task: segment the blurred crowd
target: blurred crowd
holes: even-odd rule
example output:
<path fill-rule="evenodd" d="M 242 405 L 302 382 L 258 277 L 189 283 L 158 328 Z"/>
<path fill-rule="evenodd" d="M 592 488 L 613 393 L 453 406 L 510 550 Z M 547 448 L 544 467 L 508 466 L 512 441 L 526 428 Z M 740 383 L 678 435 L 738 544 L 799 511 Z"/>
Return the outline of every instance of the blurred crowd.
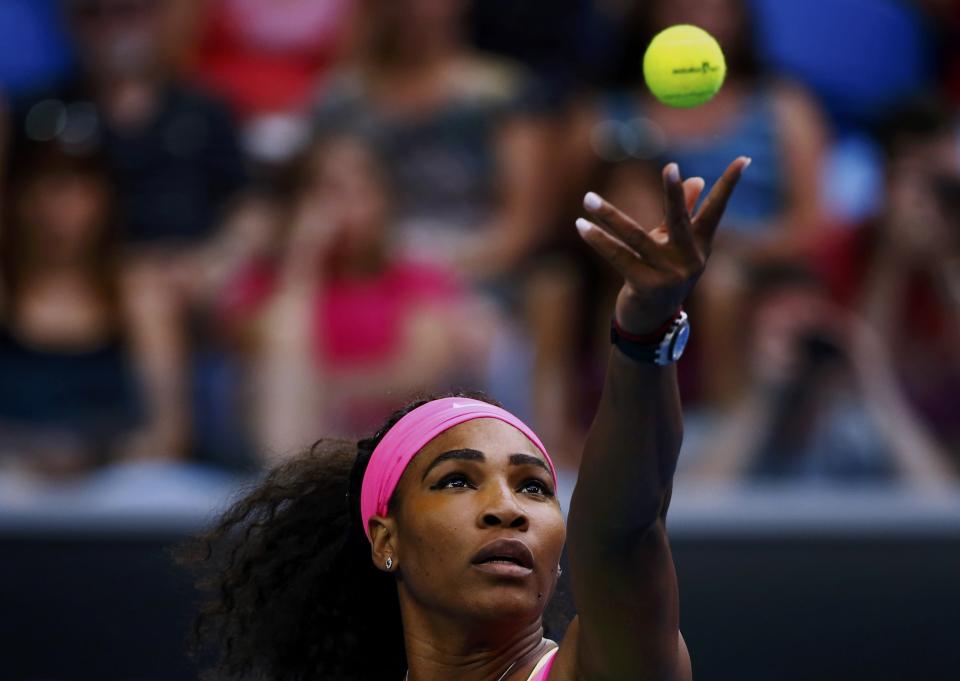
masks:
<path fill-rule="evenodd" d="M 611 310 L 620 282 L 578 239 L 573 224 L 585 191 L 597 191 L 647 227 L 663 219 L 658 171 L 669 160 L 710 184 L 741 153 L 754 159 L 727 210 L 709 267 L 687 306 L 695 332 L 679 371 L 688 424 L 680 478 L 718 483 L 748 480 L 949 485 L 960 472 L 960 4 L 949 0 L 23 0 L 0 3 L 0 156 L 0 474 L 22 480 L 77 481 L 111 466 L 157 462 L 253 474 L 326 435 L 367 435 L 412 395 L 460 387 L 483 388 L 532 425 L 571 476 L 602 386 Z M 650 97 L 639 64 L 651 36 L 677 22 L 697 24 L 719 39 L 729 64 L 725 86 L 709 104 L 693 109 L 669 109 Z"/>

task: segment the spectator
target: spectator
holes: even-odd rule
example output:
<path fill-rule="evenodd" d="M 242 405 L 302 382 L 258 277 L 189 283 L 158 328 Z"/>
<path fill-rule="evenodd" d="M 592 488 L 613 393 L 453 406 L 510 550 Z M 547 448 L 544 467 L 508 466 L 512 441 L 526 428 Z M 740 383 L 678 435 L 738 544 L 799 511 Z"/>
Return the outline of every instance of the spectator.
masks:
<path fill-rule="evenodd" d="M 155 247 L 194 243 L 212 233 L 225 201 L 239 188 L 244 179 L 243 165 L 231 120 L 220 104 L 178 82 L 166 38 L 166 13 L 173 7 L 172 0 L 68 0 L 65 4 L 69 24 L 77 40 L 84 77 L 61 84 L 13 103 L 11 141 L 14 146 L 32 140 L 59 139 L 71 145 L 102 143 L 117 191 L 124 243 Z"/>
<path fill-rule="evenodd" d="M 235 113 L 243 119 L 271 113 L 296 111 L 306 107 L 317 83 L 325 81 L 325 75 L 333 66 L 346 46 L 353 0 L 216 0 L 210 5 L 195 67 L 196 75 L 213 91 L 220 93 L 231 105 Z"/>
<path fill-rule="evenodd" d="M 743 368 L 735 359 L 743 341 L 734 321 L 745 294 L 743 274 L 749 263 L 796 258 L 822 221 L 818 186 L 827 133 L 814 102 L 798 87 L 767 78 L 756 58 L 750 11 L 743 0 L 675 1 L 655 0 L 637 4 L 632 23 L 636 45 L 645 49 L 652 36 L 672 24 L 688 23 L 700 26 L 716 37 L 726 56 L 728 71 L 722 90 L 707 104 L 691 109 L 670 108 L 654 99 L 640 80 L 630 90 L 606 94 L 577 113 L 570 139 L 570 156 L 565 166 L 574 172 L 571 181 L 580 189 L 589 188 L 589 179 L 605 160 L 615 185 L 632 185 L 636 191 L 651 195 L 658 191 L 659 176 L 648 172 L 644 163 L 619 163 L 626 160 L 650 161 L 657 166 L 669 161 L 677 161 L 685 176 L 702 176 L 709 187 L 722 172 L 726 159 L 739 152 L 754 159 L 727 211 L 706 285 L 700 287 L 690 305 L 698 310 L 702 337 L 710 337 L 710 343 L 693 350 L 703 354 L 698 365 L 710 368 L 698 378 L 700 396 L 715 405 L 730 404 L 742 387 Z M 650 212 L 633 216 L 643 224 L 657 224 L 662 217 L 659 202 L 644 202 Z M 631 55 L 638 65 L 642 49 Z"/>
<path fill-rule="evenodd" d="M 19 156 L 0 244 L 0 409 L 0 456 L 6 455 L 12 463 L 45 473 L 79 472 L 114 458 L 175 456 L 180 415 L 163 407 L 163 401 L 145 390 L 137 343 L 141 339 L 122 280 L 113 219 L 114 198 L 104 163 L 93 153 L 68 153 L 59 144 L 49 142 L 30 146 Z"/>
<path fill-rule="evenodd" d="M 282 451 L 308 443 L 324 430 L 355 434 L 381 420 L 386 401 L 421 390 L 439 389 L 458 377 L 476 383 L 488 333 L 496 322 L 493 311 L 473 301 L 453 274 L 433 264 L 418 262 L 390 251 L 389 228 L 393 212 L 385 169 L 367 142 L 355 136 L 334 136 L 316 143 L 305 157 L 289 212 L 290 225 L 286 246 L 278 259 L 253 265 L 238 279 L 226 303 L 227 318 L 234 329 L 255 326 L 254 362 L 257 367 L 255 415 L 264 449 Z"/>
<path fill-rule="evenodd" d="M 516 65 L 471 51 L 463 37 L 465 0 L 365 0 L 360 7 L 357 58 L 332 78 L 317 107 L 316 120 L 319 130 L 350 129 L 371 137 L 385 153 L 396 186 L 397 218 L 391 238 L 405 257 L 431 261 L 456 270 L 476 288 L 495 300 L 513 323 L 500 341 L 489 387 L 515 412 L 528 417 L 551 446 L 570 440 L 561 431 L 567 420 L 569 357 L 572 335 L 570 268 L 560 261 L 547 261 L 534 257 L 547 239 L 546 229 L 556 217 L 551 174 L 557 165 L 550 161 L 556 127 L 535 102 L 530 82 Z"/>
<path fill-rule="evenodd" d="M 814 260 L 835 302 L 864 316 L 888 345 L 898 378 L 912 405 L 931 426 L 941 442 L 952 454 L 956 463 L 960 465 L 960 424 L 957 420 L 954 399 L 960 389 L 960 216 L 960 156 L 955 119 L 939 100 L 926 98 L 906 103 L 892 112 L 881 127 L 882 147 L 887 151 L 885 204 L 879 216 L 855 227 L 825 234 L 814 252 Z"/>
<path fill-rule="evenodd" d="M 12 150 L 33 140 L 54 139 L 75 149 L 100 144 L 107 158 L 117 198 L 124 271 L 123 284 L 138 337 L 135 345 L 143 379 L 161 412 L 180 415 L 179 423 L 164 440 L 163 448 L 225 460 L 235 452 L 236 419 L 225 410 L 232 366 L 200 314 L 215 285 L 213 273 L 228 269 L 222 261 L 237 258 L 222 247 L 237 245 L 233 239 L 214 237 L 228 204 L 245 182 L 244 165 L 231 118 L 222 104 L 184 84 L 179 74 L 183 60 L 172 39 L 175 33 L 189 34 L 190 8 L 181 0 L 68 0 L 65 5 L 68 22 L 77 40 L 83 77 L 15 104 L 11 124 Z"/>
<path fill-rule="evenodd" d="M 813 274 L 802 266 L 765 268 L 754 273 L 749 317 L 750 384 L 741 403 L 716 420 L 719 425 L 704 437 L 687 474 L 713 482 L 742 478 L 789 481 L 854 482 L 901 480 L 933 487 L 956 479 L 945 452 L 907 403 L 894 375 L 889 353 L 875 330 L 856 314 L 830 303 Z"/>
<path fill-rule="evenodd" d="M 512 64 L 471 52 L 460 35 L 465 2 L 367 0 L 360 18 L 365 29 L 355 62 L 337 75 L 324 92 L 315 115 L 320 131 L 345 127 L 372 135 L 385 151 L 397 186 L 398 208 L 397 240 L 403 250 L 446 263 L 455 263 L 473 279 L 494 277 L 509 271 L 536 245 L 543 222 L 545 131 L 543 122 L 523 112 L 525 87 L 522 73 Z"/>
<path fill-rule="evenodd" d="M 243 144 L 247 155 L 270 170 L 289 161 L 310 142 L 309 106 L 318 88 L 323 89 L 331 70 L 349 48 L 354 0 L 215 0 L 208 8 L 206 24 L 193 67 L 194 76 L 211 91 L 223 95 L 243 124 Z"/>

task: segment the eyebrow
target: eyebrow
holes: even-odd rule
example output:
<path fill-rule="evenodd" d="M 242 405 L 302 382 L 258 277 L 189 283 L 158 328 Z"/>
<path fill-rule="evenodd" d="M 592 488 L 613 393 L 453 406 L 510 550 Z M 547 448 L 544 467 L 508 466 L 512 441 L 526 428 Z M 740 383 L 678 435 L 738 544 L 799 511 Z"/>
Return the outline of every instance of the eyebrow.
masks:
<path fill-rule="evenodd" d="M 468 448 L 462 448 L 445 452 L 436 457 L 427 468 L 423 475 L 422 482 L 434 468 L 445 461 L 454 460 L 479 461 L 482 462 L 486 460 L 485 455 L 481 451 Z M 535 456 L 522 453 L 515 453 L 510 455 L 508 460 L 510 465 L 520 466 L 529 465 L 540 467 L 549 473 L 550 470 L 543 460 Z"/>

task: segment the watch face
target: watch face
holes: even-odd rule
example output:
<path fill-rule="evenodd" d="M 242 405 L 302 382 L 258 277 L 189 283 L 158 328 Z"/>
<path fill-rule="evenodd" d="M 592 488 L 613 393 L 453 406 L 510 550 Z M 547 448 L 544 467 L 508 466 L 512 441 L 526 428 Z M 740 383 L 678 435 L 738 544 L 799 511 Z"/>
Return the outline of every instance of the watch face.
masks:
<path fill-rule="evenodd" d="M 680 359 L 688 342 L 690 333 L 690 325 L 687 323 L 683 323 L 677 331 L 677 333 L 673 345 L 671 354 L 671 358 L 674 362 Z"/>

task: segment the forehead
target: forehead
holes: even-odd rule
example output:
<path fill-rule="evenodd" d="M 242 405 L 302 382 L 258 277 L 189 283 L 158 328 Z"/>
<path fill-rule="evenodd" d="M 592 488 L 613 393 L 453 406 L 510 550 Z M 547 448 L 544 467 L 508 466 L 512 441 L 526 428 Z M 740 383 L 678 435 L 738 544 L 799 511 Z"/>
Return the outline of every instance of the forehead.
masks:
<path fill-rule="evenodd" d="M 539 458 L 543 458 L 538 448 L 523 433 L 504 421 L 492 418 L 477 418 L 457 425 L 443 432 L 423 447 L 411 464 L 411 468 L 425 468 L 438 455 L 449 450 L 466 448 L 475 449 L 491 457 L 495 457 L 499 454 L 527 453 Z"/>

